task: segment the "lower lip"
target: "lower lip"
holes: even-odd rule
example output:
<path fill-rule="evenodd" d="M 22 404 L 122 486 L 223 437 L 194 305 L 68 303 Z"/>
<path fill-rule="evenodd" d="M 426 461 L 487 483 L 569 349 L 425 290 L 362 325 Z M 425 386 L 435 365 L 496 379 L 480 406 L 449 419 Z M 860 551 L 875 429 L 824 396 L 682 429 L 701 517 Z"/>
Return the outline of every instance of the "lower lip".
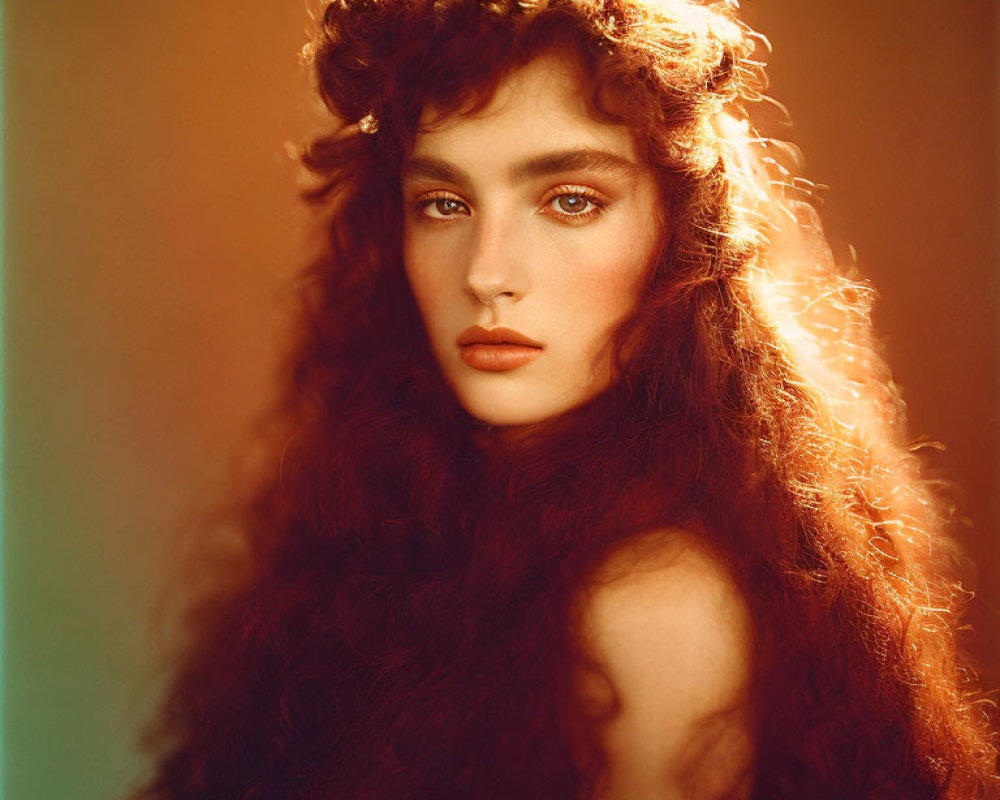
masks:
<path fill-rule="evenodd" d="M 460 347 L 460 356 L 465 364 L 475 369 L 487 371 L 504 371 L 514 369 L 537 359 L 542 354 L 542 348 L 511 344 L 472 344 Z"/>

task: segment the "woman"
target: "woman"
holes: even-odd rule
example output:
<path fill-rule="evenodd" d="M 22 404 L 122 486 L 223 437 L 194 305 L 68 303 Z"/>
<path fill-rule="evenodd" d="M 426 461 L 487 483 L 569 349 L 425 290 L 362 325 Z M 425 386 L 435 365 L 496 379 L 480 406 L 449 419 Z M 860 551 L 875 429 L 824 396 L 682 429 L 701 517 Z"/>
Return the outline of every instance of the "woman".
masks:
<path fill-rule="evenodd" d="M 757 141 L 738 103 L 759 99 L 763 83 L 751 36 L 723 5 L 627 0 L 358 0 L 328 4 L 308 54 L 339 128 L 302 151 L 303 162 L 320 179 L 308 196 L 330 209 L 328 249 L 305 281 L 306 312 L 275 449 L 276 477 L 262 481 L 242 512 L 240 546 L 191 616 L 193 635 L 158 726 L 161 768 L 140 796 L 150 798 L 891 798 L 986 798 L 998 790 L 987 727 L 953 643 L 957 586 L 946 579 L 942 520 L 903 439 L 901 406 L 869 340 L 869 288 L 841 277 L 829 263 L 814 216 L 767 143 Z"/>

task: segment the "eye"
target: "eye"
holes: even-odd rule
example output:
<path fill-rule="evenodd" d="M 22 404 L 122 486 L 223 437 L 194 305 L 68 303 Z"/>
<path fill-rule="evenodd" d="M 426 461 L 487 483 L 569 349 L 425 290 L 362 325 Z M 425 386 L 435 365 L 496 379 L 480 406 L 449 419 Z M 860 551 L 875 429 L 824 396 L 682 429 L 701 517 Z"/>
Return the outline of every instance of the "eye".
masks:
<path fill-rule="evenodd" d="M 580 187 L 559 187 L 543 204 L 543 212 L 564 222 L 577 223 L 587 220 L 601 213 L 604 209 L 605 203 L 590 190 Z"/>
<path fill-rule="evenodd" d="M 593 203 L 590 199 L 581 195 L 571 194 L 566 194 L 558 196 L 551 201 L 558 210 L 567 214 L 576 215 L 583 213 L 588 210 L 588 206 Z"/>
<path fill-rule="evenodd" d="M 452 195 L 430 195 L 417 200 L 416 207 L 419 213 L 427 218 L 440 220 L 458 216 L 468 215 L 471 213 L 469 207 L 462 201 Z"/>

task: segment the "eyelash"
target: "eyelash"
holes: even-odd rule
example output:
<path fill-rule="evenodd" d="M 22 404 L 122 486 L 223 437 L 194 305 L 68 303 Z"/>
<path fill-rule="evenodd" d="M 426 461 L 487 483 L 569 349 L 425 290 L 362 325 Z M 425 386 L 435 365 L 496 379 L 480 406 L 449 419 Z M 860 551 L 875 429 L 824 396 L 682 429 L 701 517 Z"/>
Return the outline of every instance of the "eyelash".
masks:
<path fill-rule="evenodd" d="M 580 224 L 597 216 L 605 210 L 606 203 L 589 188 L 582 186 L 560 186 L 550 192 L 542 202 L 543 213 L 556 219 L 561 223 L 571 225 Z M 422 219 L 436 223 L 448 223 L 453 217 L 466 216 L 470 213 L 468 205 L 457 196 L 446 192 L 439 191 L 418 198 L 415 204 L 415 211 Z M 576 215 L 552 209 L 552 204 L 563 197 L 577 197 L 590 203 L 589 209 Z M 452 201 L 465 208 L 466 212 L 433 217 L 426 213 L 426 209 L 441 201 Z"/>
<path fill-rule="evenodd" d="M 468 214 L 459 214 L 443 215 L 439 217 L 433 217 L 425 213 L 425 209 L 441 201 L 453 201 L 462 206 L 468 211 L 468 206 L 456 196 L 445 192 L 434 192 L 430 194 L 421 196 L 415 203 L 415 208 L 417 215 L 433 222 L 448 222 L 452 217 L 459 216 L 464 216 Z"/>
<path fill-rule="evenodd" d="M 592 190 L 584 186 L 569 185 L 558 187 L 551 192 L 542 203 L 543 208 L 550 209 L 553 203 L 563 197 L 578 197 L 588 202 L 590 206 L 589 210 L 576 214 L 572 214 L 556 211 L 546 211 L 566 224 L 579 224 L 600 215 L 605 209 L 606 203 Z"/>

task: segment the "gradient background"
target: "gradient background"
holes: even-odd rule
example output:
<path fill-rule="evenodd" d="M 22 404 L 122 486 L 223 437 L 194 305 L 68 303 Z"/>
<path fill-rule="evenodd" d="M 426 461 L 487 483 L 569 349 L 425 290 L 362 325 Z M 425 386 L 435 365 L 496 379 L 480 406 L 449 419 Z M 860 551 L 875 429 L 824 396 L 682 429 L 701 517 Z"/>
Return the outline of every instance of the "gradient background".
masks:
<path fill-rule="evenodd" d="M 4 534 L 5 785 L 8 800 L 104 800 L 122 795 L 144 768 L 134 745 L 139 722 L 150 708 L 159 653 L 149 625 L 177 533 L 224 488 L 228 466 L 269 388 L 293 271 L 304 262 L 309 216 L 296 201 L 295 172 L 281 144 L 306 135 L 316 124 L 306 77 L 296 59 L 307 25 L 303 0 L 203 0 L 193 3 L 112 0 L 70 3 L 4 2 L 6 270 L 6 426 Z M 995 687 L 1000 659 L 1000 570 L 997 426 L 998 319 L 997 4 L 988 0 L 745 0 L 746 17 L 774 43 L 772 94 L 788 106 L 796 125 L 780 133 L 803 147 L 808 178 L 832 186 L 823 215 L 838 253 L 857 247 L 861 268 L 882 292 L 876 319 L 910 408 L 913 435 L 927 434 L 949 445 L 934 464 L 964 487 L 964 510 L 974 521 L 966 542 L 981 567 L 976 646 Z"/>

